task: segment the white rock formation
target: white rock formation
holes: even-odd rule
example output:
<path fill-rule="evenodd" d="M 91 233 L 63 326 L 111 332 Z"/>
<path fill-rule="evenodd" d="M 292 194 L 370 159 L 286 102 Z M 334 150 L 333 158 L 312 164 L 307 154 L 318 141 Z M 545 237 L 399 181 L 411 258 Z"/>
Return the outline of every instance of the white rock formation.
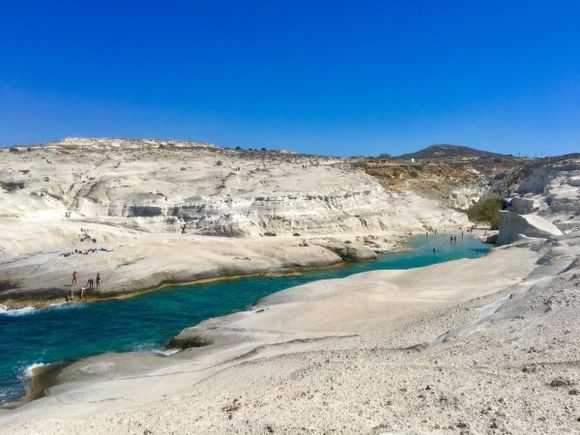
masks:
<path fill-rule="evenodd" d="M 500 229 L 496 243 L 498 246 L 508 244 L 518 240 L 523 236 L 535 238 L 549 238 L 555 236 L 561 236 L 562 232 L 553 224 L 541 217 L 536 215 L 521 215 L 508 211 L 501 211 L 501 220 Z"/>
<path fill-rule="evenodd" d="M 3 191 L 0 197 L 0 216 L 27 219 L 64 217 L 67 213 L 76 218 L 111 223 L 119 219 L 135 223 L 136 218 L 148 218 L 139 222 L 149 227 L 174 232 L 185 222 L 187 233 L 230 236 L 257 236 L 264 233 L 285 234 L 301 233 L 320 234 L 353 232 L 360 233 L 374 233 L 408 228 L 420 230 L 426 225 L 444 225 L 464 221 L 461 215 L 411 193 L 388 193 L 371 177 L 340 159 L 297 156 L 274 152 L 240 152 L 215 148 L 194 143 L 92 139 L 68 139 L 45 147 L 16 152 L 3 151 L 0 181 Z"/>
<path fill-rule="evenodd" d="M 487 192 L 486 186 L 479 184 L 475 185 L 458 187 L 451 192 L 449 196 L 448 201 L 451 207 L 458 209 L 466 210 L 472 205 L 480 200 Z"/>
<path fill-rule="evenodd" d="M 74 138 L 37 147 L 19 147 L 0 151 L 0 264 L 1 300 L 18 297 L 26 289 L 26 296 L 44 297 L 59 295 L 74 269 L 84 277 L 98 272 L 109 277 L 102 293 L 137 291 L 167 282 L 180 282 L 219 276 L 285 270 L 289 268 L 328 265 L 346 259 L 373 259 L 377 250 L 392 248 L 404 233 L 424 233 L 426 228 L 456 228 L 467 224 L 466 216 L 410 191 L 388 192 L 373 178 L 347 160 L 267 151 L 230 150 L 191 142 Z M 105 255 L 58 255 L 95 247 L 114 249 Z M 317 240 L 308 247 L 298 245 L 302 238 Z"/>
<path fill-rule="evenodd" d="M 522 214 L 535 213 L 554 223 L 557 227 L 566 232 L 580 229 L 580 159 L 568 159 L 559 163 L 542 165 L 534 169 L 523 181 L 518 187 L 517 192 L 518 196 L 513 198 L 508 210 Z"/>
<path fill-rule="evenodd" d="M 509 202 L 509 210 L 515 213 L 522 214 L 529 214 L 535 211 L 539 210 L 539 201 L 532 198 L 513 197 Z"/>

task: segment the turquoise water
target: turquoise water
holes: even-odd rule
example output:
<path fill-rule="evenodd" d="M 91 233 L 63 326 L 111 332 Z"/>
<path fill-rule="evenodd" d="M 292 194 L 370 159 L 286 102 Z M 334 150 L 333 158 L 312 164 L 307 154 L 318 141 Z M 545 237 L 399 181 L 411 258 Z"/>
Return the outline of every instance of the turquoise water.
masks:
<path fill-rule="evenodd" d="M 173 288 L 146 294 L 135 299 L 106 301 L 88 304 L 67 304 L 40 310 L 26 309 L 0 313 L 0 404 L 12 401 L 23 395 L 31 366 L 75 359 L 106 352 L 118 352 L 147 349 L 159 349 L 164 342 L 185 328 L 196 324 L 208 318 L 225 315 L 245 308 L 267 295 L 291 287 L 315 280 L 344 277 L 356 273 L 380 269 L 409 269 L 461 258 L 474 258 L 485 254 L 488 249 L 486 245 L 472 238 L 458 239 L 456 245 L 450 245 L 448 236 L 416 237 L 409 242 L 412 252 L 384 254 L 376 262 L 350 263 L 344 267 L 309 272 L 295 276 L 265 277 L 251 277 L 209 284 Z M 431 252 L 434 246 L 437 253 Z"/>

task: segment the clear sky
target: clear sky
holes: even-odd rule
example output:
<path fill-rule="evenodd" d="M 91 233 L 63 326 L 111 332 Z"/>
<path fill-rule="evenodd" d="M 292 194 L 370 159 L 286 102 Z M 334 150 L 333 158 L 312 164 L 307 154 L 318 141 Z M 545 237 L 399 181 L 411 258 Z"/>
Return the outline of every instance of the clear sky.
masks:
<path fill-rule="evenodd" d="M 542 156 L 580 151 L 580 1 L 486 0 L 317 1 L 313 0 L 163 1 L 60 0 L 56 1 L 0 0 L 0 146 L 44 142 L 68 136 L 171 138 L 206 141 L 226 146 L 285 148 L 305 152 L 339 155 L 398 154 L 436 143 L 453 143 L 501 152 Z"/>

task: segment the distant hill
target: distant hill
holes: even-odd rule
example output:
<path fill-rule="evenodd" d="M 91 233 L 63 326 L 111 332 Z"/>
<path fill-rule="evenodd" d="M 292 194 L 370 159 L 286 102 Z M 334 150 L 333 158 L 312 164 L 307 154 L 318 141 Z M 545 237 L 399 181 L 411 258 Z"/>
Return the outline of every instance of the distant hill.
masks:
<path fill-rule="evenodd" d="M 446 144 L 437 144 L 413 153 L 409 153 L 394 157 L 395 159 L 406 160 L 415 159 L 416 161 L 425 160 L 478 160 L 501 159 L 514 159 L 515 157 L 511 155 L 502 154 L 479 150 L 463 146 Z"/>

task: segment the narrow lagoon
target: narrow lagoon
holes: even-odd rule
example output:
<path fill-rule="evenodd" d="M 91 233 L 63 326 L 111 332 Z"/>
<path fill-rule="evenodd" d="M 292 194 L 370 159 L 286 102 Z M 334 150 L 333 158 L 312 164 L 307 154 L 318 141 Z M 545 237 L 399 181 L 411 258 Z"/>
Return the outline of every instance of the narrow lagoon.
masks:
<path fill-rule="evenodd" d="M 313 271 L 285 276 L 266 277 L 258 276 L 198 285 L 170 288 L 126 300 L 111 300 L 86 304 L 77 303 L 58 305 L 42 310 L 26 309 L 0 312 L 0 404 L 14 401 L 23 395 L 33 367 L 65 360 L 71 360 L 107 352 L 117 352 L 160 349 L 163 343 L 187 327 L 192 326 L 208 318 L 226 315 L 250 306 L 271 293 L 316 280 L 346 277 L 351 274 L 381 269 L 410 269 L 462 258 L 476 258 L 486 254 L 490 247 L 471 237 L 457 238 L 456 244 L 450 244 L 448 235 L 412 238 L 409 242 L 410 251 L 384 254 L 375 262 L 349 263 L 343 267 Z"/>

